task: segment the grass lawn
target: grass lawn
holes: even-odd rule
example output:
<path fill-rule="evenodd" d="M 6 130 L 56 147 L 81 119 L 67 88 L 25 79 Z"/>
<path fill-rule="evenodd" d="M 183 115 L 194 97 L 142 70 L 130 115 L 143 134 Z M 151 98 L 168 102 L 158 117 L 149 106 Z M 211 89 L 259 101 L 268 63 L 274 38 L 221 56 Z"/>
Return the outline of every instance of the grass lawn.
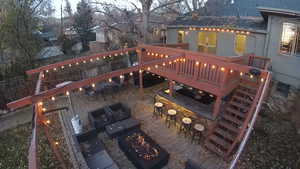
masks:
<path fill-rule="evenodd" d="M 31 133 L 31 123 L 26 123 L 28 124 L 21 125 L 15 128 L 0 132 L 0 169 L 27 169 L 28 167 L 27 157 L 29 144 L 29 140 Z"/>

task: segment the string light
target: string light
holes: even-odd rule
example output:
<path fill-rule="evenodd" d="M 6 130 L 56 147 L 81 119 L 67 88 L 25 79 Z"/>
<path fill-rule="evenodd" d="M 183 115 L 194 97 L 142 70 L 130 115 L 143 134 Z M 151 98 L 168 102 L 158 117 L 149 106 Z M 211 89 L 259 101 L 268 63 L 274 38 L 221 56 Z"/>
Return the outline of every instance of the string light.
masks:
<path fill-rule="evenodd" d="M 199 62 L 197 60 L 196 65 L 197 66 L 199 66 Z"/>
<path fill-rule="evenodd" d="M 120 78 L 123 79 L 125 77 L 122 75 L 120 75 Z"/>
<path fill-rule="evenodd" d="M 150 52 L 147 52 L 147 55 L 150 55 Z"/>
<path fill-rule="evenodd" d="M 106 56 L 103 56 L 103 59 L 106 59 Z"/>
<path fill-rule="evenodd" d="M 90 62 L 93 62 L 93 59 L 90 59 Z"/>
<path fill-rule="evenodd" d="M 112 82 L 112 80 L 113 79 L 109 78 L 109 82 Z"/>
<path fill-rule="evenodd" d="M 243 76 L 243 72 L 240 72 L 240 76 Z"/>
<path fill-rule="evenodd" d="M 50 120 L 45 120 L 47 121 L 44 123 L 49 124 L 52 122 Z"/>
<path fill-rule="evenodd" d="M 116 54 L 115 52 L 114 56 L 118 56 L 117 52 Z"/>
<path fill-rule="evenodd" d="M 95 88 L 95 83 L 94 84 L 93 82 L 92 87 Z"/>
<path fill-rule="evenodd" d="M 97 57 L 96 60 L 99 60 L 99 57 Z"/>
<path fill-rule="evenodd" d="M 225 70 L 225 68 L 223 67 L 221 67 L 221 71 L 224 72 Z"/>
<path fill-rule="evenodd" d="M 160 54 L 156 53 L 155 56 L 158 56 Z"/>
<path fill-rule="evenodd" d="M 204 63 L 204 67 L 208 66 L 206 65 L 208 64 Z"/>
<path fill-rule="evenodd" d="M 142 73 L 144 71 L 140 70 L 139 69 L 139 73 Z"/>
<path fill-rule="evenodd" d="M 55 97 L 53 95 L 51 98 L 52 101 L 55 101 Z"/>
<path fill-rule="evenodd" d="M 169 60 L 169 64 L 172 64 L 171 60 L 170 62 Z"/>
<path fill-rule="evenodd" d="M 80 87 L 79 90 L 80 91 L 84 90 Z"/>
<path fill-rule="evenodd" d="M 57 146 L 58 144 L 59 146 L 59 142 L 57 140 L 54 144 Z"/>
<path fill-rule="evenodd" d="M 149 67 L 146 69 L 149 71 L 152 69 Z"/>
<path fill-rule="evenodd" d="M 133 73 L 131 71 L 129 75 L 132 76 L 133 76 Z"/>
<path fill-rule="evenodd" d="M 56 71 L 58 69 L 55 68 L 52 70 Z"/>
<path fill-rule="evenodd" d="M 261 82 L 264 82 L 264 78 L 261 78 Z"/>
<path fill-rule="evenodd" d="M 160 57 L 163 58 L 163 54 L 161 54 Z"/>
<path fill-rule="evenodd" d="M 250 75 L 251 80 L 253 77 L 253 75 Z"/>
<path fill-rule="evenodd" d="M 85 59 L 83 62 L 84 63 L 86 63 Z"/>
<path fill-rule="evenodd" d="M 62 69 L 64 69 L 64 66 L 61 66 Z"/>
<path fill-rule="evenodd" d="M 155 65 L 155 68 L 158 68 L 158 65 Z"/>
<path fill-rule="evenodd" d="M 170 56 L 166 55 L 165 54 L 165 58 L 168 58 Z"/>
<path fill-rule="evenodd" d="M 113 56 L 109 55 L 109 59 L 110 58 Z"/>
<path fill-rule="evenodd" d="M 212 69 L 215 69 L 217 67 L 214 65 L 212 65 Z"/>
<path fill-rule="evenodd" d="M 50 72 L 48 71 L 50 70 L 46 70 L 46 73 Z"/>
<path fill-rule="evenodd" d="M 163 66 L 165 66 L 166 65 L 163 61 Z"/>
<path fill-rule="evenodd" d="M 73 65 L 69 64 L 69 68 L 70 67 Z"/>
<path fill-rule="evenodd" d="M 43 102 L 39 102 L 38 105 L 41 106 L 43 105 Z"/>
<path fill-rule="evenodd" d="M 231 68 L 230 73 L 233 73 L 233 70 Z"/>
<path fill-rule="evenodd" d="M 46 108 L 42 108 L 42 110 L 44 113 L 47 109 Z"/>
<path fill-rule="evenodd" d="M 66 95 L 69 96 L 70 95 L 69 91 L 66 91 Z"/>
<path fill-rule="evenodd" d="M 76 65 L 79 65 L 79 62 L 76 62 Z"/>
<path fill-rule="evenodd" d="M 154 56 L 154 53 L 151 53 L 152 56 Z"/>

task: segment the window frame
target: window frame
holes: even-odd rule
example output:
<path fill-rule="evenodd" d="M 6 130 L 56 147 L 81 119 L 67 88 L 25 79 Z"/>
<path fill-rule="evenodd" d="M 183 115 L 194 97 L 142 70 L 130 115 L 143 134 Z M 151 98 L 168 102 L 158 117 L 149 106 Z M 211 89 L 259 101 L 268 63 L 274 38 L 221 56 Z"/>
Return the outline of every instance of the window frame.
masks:
<path fill-rule="evenodd" d="M 198 52 L 202 52 L 203 51 L 199 51 L 199 47 L 201 46 L 202 47 L 209 49 L 210 48 L 215 48 L 215 52 L 213 53 L 208 52 L 204 52 L 204 53 L 215 54 L 217 53 L 218 36 L 218 32 L 204 31 L 199 31 L 197 35 L 197 42 Z M 206 44 L 202 45 L 202 44 L 200 45 L 199 38 L 200 33 L 205 33 L 205 38 L 209 37 L 208 36 L 207 32 L 208 33 L 214 33 L 216 37 L 215 46 L 210 45 L 209 46 L 207 41 Z"/>
<path fill-rule="evenodd" d="M 300 53 L 298 54 L 296 54 L 296 48 L 297 50 L 296 46 L 299 41 L 300 43 L 300 40 L 297 39 L 300 39 L 300 22 L 284 21 L 283 21 L 281 25 L 282 25 L 281 30 L 280 38 L 279 42 L 278 53 L 283 56 L 292 57 L 300 57 Z M 281 50 L 281 45 L 283 33 L 283 30 L 284 24 L 293 24 L 295 25 L 297 29 L 296 34 L 297 34 L 295 38 L 295 42 L 293 44 L 291 54 L 283 53 Z"/>
<path fill-rule="evenodd" d="M 185 31 L 183 30 L 178 30 L 177 33 L 177 43 L 185 43 Z M 179 42 L 179 34 L 181 34 L 182 32 L 182 42 Z"/>
<path fill-rule="evenodd" d="M 247 35 L 239 34 L 235 34 L 234 43 L 234 48 L 235 54 L 242 56 L 243 55 L 246 53 L 247 53 L 247 48 L 248 36 Z M 239 53 L 236 49 L 237 49 L 237 37 L 238 35 L 245 36 L 246 37 L 245 42 L 245 49 L 243 53 Z"/>

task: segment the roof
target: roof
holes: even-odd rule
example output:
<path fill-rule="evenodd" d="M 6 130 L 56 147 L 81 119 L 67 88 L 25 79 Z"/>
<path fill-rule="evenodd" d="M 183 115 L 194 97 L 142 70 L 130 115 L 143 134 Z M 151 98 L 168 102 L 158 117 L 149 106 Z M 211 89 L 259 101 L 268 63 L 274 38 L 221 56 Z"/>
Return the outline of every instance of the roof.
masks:
<path fill-rule="evenodd" d="M 214 27 L 221 27 L 236 28 L 250 30 L 248 29 L 255 30 L 259 30 L 264 31 L 267 29 L 267 25 L 264 21 L 262 17 L 239 17 L 241 18 L 231 16 L 229 17 L 208 16 L 201 16 L 197 19 L 193 19 L 193 18 L 189 16 L 190 17 L 184 17 L 178 18 L 173 22 L 169 24 L 169 25 L 181 27 L 182 26 L 192 26 L 207 27 L 205 26 Z"/>
<path fill-rule="evenodd" d="M 234 0 L 234 4 L 233 4 L 229 6 L 224 9 L 221 15 L 226 16 L 235 16 L 238 14 L 241 16 L 260 16 L 260 13 L 257 7 L 278 8 L 277 9 L 287 10 L 300 11 L 300 9 L 299 0 Z"/>

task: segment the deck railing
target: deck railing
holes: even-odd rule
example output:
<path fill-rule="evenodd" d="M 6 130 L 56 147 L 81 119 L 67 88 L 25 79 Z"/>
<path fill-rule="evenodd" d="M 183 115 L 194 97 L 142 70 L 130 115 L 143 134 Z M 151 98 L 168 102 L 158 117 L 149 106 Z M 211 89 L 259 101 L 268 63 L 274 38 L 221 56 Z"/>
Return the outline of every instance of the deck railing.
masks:
<path fill-rule="evenodd" d="M 270 58 L 263 57 L 259 56 L 255 56 L 254 54 L 249 54 L 248 56 L 247 54 L 248 62 L 248 66 L 256 67 L 262 69 L 267 70 L 269 67 L 271 63 L 271 62 Z"/>

